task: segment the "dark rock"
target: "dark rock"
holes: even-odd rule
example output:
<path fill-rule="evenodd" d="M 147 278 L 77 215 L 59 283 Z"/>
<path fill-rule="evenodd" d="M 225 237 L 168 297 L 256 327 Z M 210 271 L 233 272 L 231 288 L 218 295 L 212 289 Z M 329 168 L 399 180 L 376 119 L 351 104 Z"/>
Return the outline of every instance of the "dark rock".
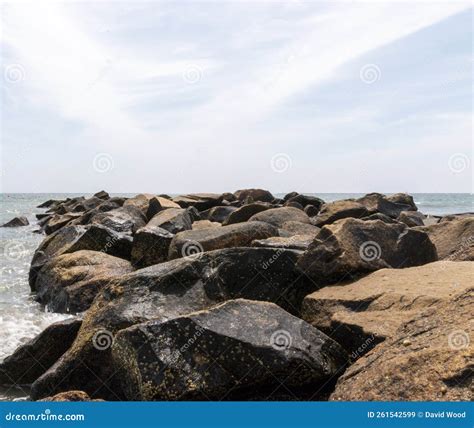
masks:
<path fill-rule="evenodd" d="M 321 227 L 327 224 L 331 224 L 340 219 L 353 217 L 354 218 L 361 218 L 369 215 L 368 210 L 361 204 L 352 200 L 341 200 L 339 201 L 332 202 L 324 204 L 318 215 L 311 222 L 316 226 Z"/>
<path fill-rule="evenodd" d="M 384 214 L 380 213 L 375 213 L 365 217 L 360 218 L 365 221 L 367 221 L 380 220 L 388 224 L 393 224 L 397 223 L 397 220 L 391 218 Z"/>
<path fill-rule="evenodd" d="M 304 211 L 304 208 L 300 203 L 291 201 L 286 201 L 288 202 L 285 202 L 284 206 L 289 207 L 291 207 L 299 209 L 303 211 Z"/>
<path fill-rule="evenodd" d="M 37 401 L 42 402 L 79 402 L 100 401 L 104 400 L 92 400 L 88 394 L 82 391 L 68 391 L 61 393 L 57 394 L 51 397 L 48 397 Z"/>
<path fill-rule="evenodd" d="M 46 234 L 49 235 L 53 233 L 62 228 L 68 224 L 73 220 L 78 218 L 82 215 L 79 213 L 68 213 L 70 214 L 59 215 L 55 215 L 45 223 L 43 228 Z"/>
<path fill-rule="evenodd" d="M 252 216 L 249 220 L 249 222 L 254 221 L 261 221 L 266 222 L 275 226 L 281 228 L 284 223 L 288 221 L 296 221 L 309 224 L 310 220 L 308 216 L 301 210 L 296 208 L 290 207 L 283 207 L 281 208 L 275 208 L 264 211 L 256 214 Z"/>
<path fill-rule="evenodd" d="M 258 201 L 271 203 L 273 201 L 274 197 L 269 191 L 261 189 L 245 189 L 234 192 L 235 197 L 242 202 L 246 200 L 249 196 L 254 202 Z"/>
<path fill-rule="evenodd" d="M 223 201 L 229 202 L 233 202 L 238 200 L 237 199 L 233 193 L 227 192 L 222 194 L 223 198 Z"/>
<path fill-rule="evenodd" d="M 278 235 L 278 229 L 268 223 L 260 222 L 244 222 L 216 228 L 186 231 L 178 233 L 172 240 L 169 250 L 169 259 L 173 259 L 181 257 L 192 256 L 202 252 L 215 250 L 225 248 L 250 246 L 251 242 L 256 239 L 264 239 L 269 237 Z"/>
<path fill-rule="evenodd" d="M 295 399 L 307 398 L 317 391 L 347 363 L 347 356 L 338 344 L 319 331 L 273 304 L 240 299 L 230 301 L 205 311 L 198 312 L 167 321 L 152 321 L 122 330 L 117 334 L 112 352 L 114 362 L 119 371 L 123 390 L 127 400 L 247 400 L 264 395 L 270 395 L 280 389 L 290 391 Z"/>
<path fill-rule="evenodd" d="M 41 243 L 35 252 L 30 266 L 29 277 L 29 283 L 32 291 L 36 290 L 35 284 L 37 275 L 41 268 L 49 261 L 55 257 L 67 252 L 71 245 L 79 239 L 84 233 L 86 229 L 84 226 L 66 226 L 55 233 L 45 238 Z"/>
<path fill-rule="evenodd" d="M 166 321 L 199 310 L 206 309 L 216 304 L 230 299 L 243 298 L 275 302 L 292 313 L 298 313 L 303 297 L 314 290 L 314 285 L 294 268 L 300 251 L 282 249 L 244 248 L 233 248 L 204 253 L 198 258 L 187 257 L 151 266 L 116 279 L 98 295 L 85 315 L 83 325 L 76 340 L 69 351 L 49 370 L 32 385 L 31 395 L 34 400 L 72 389 L 84 390 L 94 398 L 124 400 L 126 395 L 121 391 L 121 384 L 112 366 L 109 347 L 102 345 L 97 350 L 97 339 L 100 334 L 112 344 L 114 336 L 118 331 L 133 325 L 151 320 Z"/>
<path fill-rule="evenodd" d="M 35 216 L 37 220 L 41 220 L 45 218 L 50 218 L 51 216 L 50 214 L 44 213 L 37 213 L 39 214 L 35 214 Z"/>
<path fill-rule="evenodd" d="M 51 199 L 44 202 L 37 206 L 37 208 L 49 208 L 62 202 L 62 201 L 57 200 L 53 200 Z"/>
<path fill-rule="evenodd" d="M 351 366 L 338 381 L 335 391 L 331 395 L 330 400 L 391 401 L 401 402 L 406 401 L 472 401 L 473 381 L 473 364 L 474 354 L 470 340 L 474 335 L 474 325 L 472 321 L 474 302 L 474 294 L 471 289 L 445 302 L 428 306 L 425 310 L 416 312 L 409 321 L 404 322 L 391 338 L 386 340 Z"/>
<path fill-rule="evenodd" d="M 304 208 L 304 212 L 310 217 L 316 217 L 320 210 L 314 206 L 312 205 L 308 205 Z"/>
<path fill-rule="evenodd" d="M 123 207 L 102 213 L 95 214 L 90 220 L 90 223 L 97 224 L 101 224 L 117 232 L 131 233 L 133 234 L 140 228 L 146 225 L 146 218 L 142 211 L 135 206 L 127 205 Z"/>
<path fill-rule="evenodd" d="M 421 213 L 416 211 L 402 211 L 399 215 L 397 219 L 400 222 L 405 224 L 410 227 L 421 226 L 425 225 L 424 224 L 424 220 L 425 216 Z"/>
<path fill-rule="evenodd" d="M 82 250 L 88 250 L 106 253 L 110 255 L 130 260 L 132 249 L 132 235 L 125 233 L 117 232 L 99 224 L 92 224 L 85 227 L 85 231 L 65 252 L 70 253 Z"/>
<path fill-rule="evenodd" d="M 155 215 L 146 226 L 160 227 L 160 228 L 164 229 L 173 234 L 187 230 L 191 230 L 192 226 L 193 219 L 191 218 L 190 211 L 180 208 L 171 208 L 162 211 Z"/>
<path fill-rule="evenodd" d="M 23 385 L 30 384 L 38 378 L 58 360 L 61 356 L 71 345 L 75 339 L 78 331 L 81 325 L 81 320 L 74 319 L 53 323 L 37 336 L 20 347 L 10 356 L 4 359 L 0 366 L 0 385 Z"/>
<path fill-rule="evenodd" d="M 199 211 L 204 211 L 216 206 L 221 205 L 223 198 L 223 194 L 203 193 L 199 193 L 197 194 L 191 194 L 180 196 L 173 198 L 173 201 L 177 203 L 181 208 L 195 207 Z"/>
<path fill-rule="evenodd" d="M 200 213 L 200 218 L 203 220 L 208 220 L 214 222 L 223 223 L 229 216 L 233 212 L 238 208 L 230 206 L 217 206 L 205 211 Z"/>
<path fill-rule="evenodd" d="M 93 195 L 94 197 L 105 200 L 110 199 L 110 196 L 106 191 L 102 190 Z"/>
<path fill-rule="evenodd" d="M 474 216 L 470 217 L 461 217 L 429 226 L 417 227 L 416 230 L 427 233 L 437 250 L 440 260 L 463 261 L 474 261 Z"/>
<path fill-rule="evenodd" d="M 166 198 L 161 197 L 157 196 L 150 199 L 148 204 L 148 208 L 146 212 L 146 216 L 149 221 L 152 218 L 159 212 L 166 209 L 171 208 L 180 208 L 180 206 L 174 202 Z"/>
<path fill-rule="evenodd" d="M 27 218 L 23 216 L 19 216 L 21 217 L 16 217 L 12 219 L 6 223 L 1 226 L 0 227 L 15 227 L 28 226 L 29 224 L 29 222 Z"/>
<path fill-rule="evenodd" d="M 223 221 L 222 225 L 227 225 L 244 222 L 248 221 L 252 216 L 260 212 L 268 210 L 273 206 L 269 204 L 261 202 L 258 202 L 244 205 L 236 209 Z"/>
<path fill-rule="evenodd" d="M 437 260 L 436 249 L 426 233 L 412 229 L 401 223 L 393 224 L 387 224 L 380 221 L 366 221 L 348 218 L 323 227 L 311 245 L 298 262 L 298 267 L 315 282 L 324 285 L 359 276 L 363 274 L 383 268 L 401 268 L 421 265 Z"/>
<path fill-rule="evenodd" d="M 369 212 L 369 214 L 373 214 L 379 212 L 384 214 L 392 218 L 397 218 L 402 211 L 409 211 L 414 210 L 413 206 L 404 203 L 394 202 L 388 198 L 384 195 L 377 193 L 370 193 L 361 198 L 357 199 L 356 202 L 358 202 L 365 206 Z M 400 200 L 397 196 L 397 198 L 393 197 L 394 201 Z"/>
<path fill-rule="evenodd" d="M 307 205 L 313 206 L 319 211 L 323 205 L 324 201 L 317 197 L 300 194 L 297 195 L 292 197 L 287 200 L 287 202 L 294 202 L 298 203 L 304 207 L 309 206 Z"/>
<path fill-rule="evenodd" d="M 115 277 L 131 272 L 133 269 L 130 263 L 122 259 L 94 251 L 83 250 L 68 254 L 63 254 L 46 263 L 39 272 L 35 284 L 37 301 L 45 305 L 52 311 L 64 313 L 77 313 L 88 309 L 97 293 Z"/>
<path fill-rule="evenodd" d="M 135 267 L 140 268 L 150 266 L 167 260 L 170 243 L 175 235 L 162 228 L 152 225 L 148 225 L 138 230 L 134 237 L 131 258 L 132 263 Z"/>
<path fill-rule="evenodd" d="M 412 196 L 405 193 L 397 193 L 386 197 L 387 200 L 394 203 L 408 206 L 410 208 L 405 210 L 408 211 L 417 211 L 418 209 L 416 205 Z"/>
<path fill-rule="evenodd" d="M 93 197 L 76 203 L 68 207 L 68 211 L 71 212 L 84 212 L 95 208 L 102 204 L 105 200 L 95 197 Z"/>
<path fill-rule="evenodd" d="M 294 197 L 299 195 L 299 193 L 295 191 L 294 191 L 292 192 L 291 192 L 285 195 L 283 199 L 285 202 Z"/>

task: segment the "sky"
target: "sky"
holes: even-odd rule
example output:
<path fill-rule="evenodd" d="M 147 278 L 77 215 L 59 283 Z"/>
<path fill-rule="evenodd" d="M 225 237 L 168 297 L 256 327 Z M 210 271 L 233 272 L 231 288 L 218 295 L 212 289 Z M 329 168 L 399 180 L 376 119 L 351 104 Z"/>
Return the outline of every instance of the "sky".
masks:
<path fill-rule="evenodd" d="M 276 193 L 296 190 L 302 192 L 473 192 L 472 76 L 472 34 L 473 12 L 470 2 L 408 1 L 242 1 L 52 2 L 1 2 L 1 181 L 1 192 L 93 192 L 103 189 L 112 192 L 186 193 L 191 192 L 221 192 L 250 187 L 266 188 Z"/>

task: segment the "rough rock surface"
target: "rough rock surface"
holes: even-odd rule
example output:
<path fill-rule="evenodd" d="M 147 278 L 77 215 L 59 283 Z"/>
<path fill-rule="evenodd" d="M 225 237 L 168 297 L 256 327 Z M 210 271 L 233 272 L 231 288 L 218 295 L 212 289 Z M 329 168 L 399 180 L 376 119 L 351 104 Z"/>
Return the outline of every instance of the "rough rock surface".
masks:
<path fill-rule="evenodd" d="M 269 191 L 261 189 L 242 189 L 234 192 L 235 197 L 240 201 L 245 201 L 249 199 L 249 198 L 253 201 L 269 202 L 271 203 L 274 199 L 274 197 Z"/>
<path fill-rule="evenodd" d="M 430 401 L 472 401 L 474 382 L 474 323 L 472 318 L 474 305 L 474 290 L 471 288 L 455 298 L 428 308 L 420 313 L 415 314 L 411 320 L 403 324 L 395 333 L 392 338 L 385 341 L 352 365 L 338 381 L 335 391 L 331 396 L 331 400 Z"/>
<path fill-rule="evenodd" d="M 358 358 L 378 343 L 388 338 L 393 337 L 398 328 L 423 310 L 445 301 L 451 301 L 458 295 L 473 287 L 474 265 L 469 262 L 449 262 L 440 261 L 422 266 L 403 269 L 382 269 L 350 284 L 339 286 L 325 287 L 311 294 L 304 299 L 302 310 L 302 318 L 327 334 L 346 348 L 349 353 L 353 354 L 353 360 Z"/>
<path fill-rule="evenodd" d="M 357 218 L 361 218 L 367 216 L 369 213 L 365 206 L 353 200 L 341 200 L 338 201 L 327 203 L 323 205 L 321 210 L 317 216 L 312 220 L 312 224 L 319 227 L 332 223 L 340 219 L 352 217 Z"/>
<path fill-rule="evenodd" d="M 402 211 L 416 211 L 417 208 L 412 199 L 409 201 L 410 196 L 405 194 L 397 194 L 390 197 L 377 193 L 370 193 L 356 200 L 367 208 L 370 214 L 373 214 L 379 212 L 393 218 L 397 218 Z"/>
<path fill-rule="evenodd" d="M 104 400 L 92 400 L 88 394 L 82 391 L 69 391 L 57 394 L 51 397 L 47 397 L 43 399 L 37 401 L 44 402 L 77 402 L 100 401 Z"/>
<path fill-rule="evenodd" d="M 133 241 L 133 247 L 131 253 L 131 259 L 132 265 L 138 268 L 146 267 L 155 264 L 160 263 L 167 260 L 168 256 L 169 247 L 173 238 L 175 235 L 160 227 L 148 225 L 136 231 Z"/>
<path fill-rule="evenodd" d="M 296 221 L 288 221 L 283 223 L 279 231 L 280 236 L 284 237 L 288 237 L 296 235 L 312 235 L 314 238 L 319 232 L 321 229 L 311 224 L 303 223 Z"/>
<path fill-rule="evenodd" d="M 135 206 L 130 206 L 130 205 L 102 213 L 95 214 L 90 220 L 90 223 L 101 224 L 115 231 L 120 232 L 134 233 L 146 224 L 146 218 L 142 211 Z"/>
<path fill-rule="evenodd" d="M 200 213 L 201 219 L 206 220 L 213 222 L 223 223 L 229 216 L 233 212 L 238 209 L 236 207 L 228 206 L 217 206 L 210 209 Z"/>
<path fill-rule="evenodd" d="M 187 230 L 191 230 L 193 221 L 191 214 L 192 213 L 189 209 L 177 208 L 170 208 L 162 211 L 155 215 L 149 222 L 147 226 L 159 227 L 166 230 L 171 233 L 175 234 Z"/>
<path fill-rule="evenodd" d="M 324 285 L 348 279 L 383 268 L 401 268 L 426 264 L 437 260 L 436 248 L 424 232 L 411 229 L 403 224 L 387 224 L 381 221 L 366 221 L 350 218 L 337 221 L 333 224 L 324 226 L 311 245 L 298 262 L 298 267 L 317 283 Z"/>
<path fill-rule="evenodd" d="M 423 226 L 424 224 L 424 220 L 425 216 L 421 213 L 417 211 L 402 211 L 399 215 L 397 219 L 398 221 L 403 223 L 410 227 Z"/>
<path fill-rule="evenodd" d="M 429 226 L 415 228 L 418 230 L 427 233 L 431 240 L 435 245 L 440 259 L 456 261 L 457 260 L 467 260 L 474 261 L 474 215 L 470 217 L 460 217 Z"/>
<path fill-rule="evenodd" d="M 232 248 L 204 253 L 198 258 L 183 258 L 145 268 L 116 279 L 96 297 L 92 306 L 85 314 L 83 324 L 76 340 L 67 353 L 49 370 L 33 384 L 31 394 L 34 400 L 72 389 L 84 390 L 93 397 L 115 400 L 124 399 L 119 380 L 114 374 L 110 360 L 110 345 L 113 341 L 113 336 L 120 330 L 149 320 L 164 321 L 199 310 L 203 310 L 226 300 L 241 298 L 274 302 L 292 313 L 298 314 L 304 296 L 314 290 L 314 285 L 295 269 L 296 259 L 301 252 L 283 249 L 245 248 Z M 100 336 L 103 340 L 99 350 L 96 345 Z"/>
<path fill-rule="evenodd" d="M 314 235 L 293 235 L 289 237 L 272 237 L 265 239 L 260 239 L 252 241 L 252 247 L 275 248 L 283 248 L 294 249 L 303 251 L 307 249 L 314 239 Z"/>
<path fill-rule="evenodd" d="M 232 224 L 239 223 L 247 221 L 254 215 L 260 212 L 265 211 L 271 208 L 272 206 L 271 204 L 262 202 L 256 202 L 248 204 L 238 208 L 234 211 L 224 220 L 223 225 L 227 225 Z"/>
<path fill-rule="evenodd" d="M 20 227 L 29 225 L 29 222 L 27 218 L 23 216 L 19 216 L 21 217 L 15 217 L 6 223 L 1 226 L 0 227 Z"/>
<path fill-rule="evenodd" d="M 169 260 L 193 255 L 197 253 L 225 248 L 250 246 L 252 241 L 258 239 L 263 239 L 278 235 L 278 229 L 267 223 L 254 221 L 254 222 L 239 223 L 216 228 L 186 231 L 178 233 L 173 239 L 169 248 Z"/>
<path fill-rule="evenodd" d="M 173 201 L 183 208 L 195 207 L 199 211 L 204 211 L 221 204 L 223 200 L 223 194 L 205 193 L 198 193 L 196 194 L 189 194 L 173 198 Z"/>
<path fill-rule="evenodd" d="M 52 324 L 37 336 L 20 347 L 10 356 L 5 359 L 0 365 L 0 385 L 22 385 L 31 384 L 56 362 L 60 357 L 71 345 L 75 339 L 78 331 L 81 325 L 81 320 L 77 319 L 71 319 Z"/>
<path fill-rule="evenodd" d="M 99 290 L 108 284 L 114 277 L 123 275 L 132 271 L 132 266 L 128 261 L 99 252 L 82 250 L 69 254 L 64 254 L 54 258 L 43 266 L 39 272 L 35 284 L 36 300 L 45 305 L 52 311 L 66 313 L 75 313 L 84 311 L 89 307 Z"/>
<path fill-rule="evenodd" d="M 280 208 L 273 208 L 259 213 L 252 216 L 249 220 L 249 222 L 256 221 L 261 221 L 266 222 L 275 226 L 281 228 L 285 222 L 290 221 L 297 221 L 301 223 L 305 223 L 309 224 L 310 220 L 306 213 L 299 209 L 292 207 L 282 207 Z"/>
<path fill-rule="evenodd" d="M 295 399 L 317 396 L 318 390 L 347 363 L 347 356 L 338 344 L 319 331 L 273 304 L 240 299 L 229 301 L 205 311 L 197 312 L 165 322 L 153 321 L 122 330 L 117 335 L 112 352 L 115 365 L 120 368 L 120 377 L 127 400 L 247 400 L 267 395 L 271 398 L 281 392 L 291 393 Z"/>

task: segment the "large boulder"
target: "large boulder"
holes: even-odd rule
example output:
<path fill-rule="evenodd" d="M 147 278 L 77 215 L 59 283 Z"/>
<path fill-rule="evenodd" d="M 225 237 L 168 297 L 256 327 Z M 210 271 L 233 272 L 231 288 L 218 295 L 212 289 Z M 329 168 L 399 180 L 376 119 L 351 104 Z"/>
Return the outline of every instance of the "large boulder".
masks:
<path fill-rule="evenodd" d="M 410 227 L 423 226 L 424 226 L 424 222 L 425 216 L 421 213 L 417 211 L 402 211 L 399 215 L 397 219 L 397 221 L 401 222 L 405 224 Z"/>
<path fill-rule="evenodd" d="M 29 275 L 29 282 L 32 292 L 36 290 L 35 282 L 38 273 L 44 265 L 55 257 L 65 253 L 85 232 L 86 228 L 85 226 L 66 226 L 55 233 L 45 238 L 36 250 L 31 261 Z"/>
<path fill-rule="evenodd" d="M 81 213 L 69 213 L 67 214 L 63 214 L 59 215 L 59 214 L 54 215 L 47 220 L 43 225 L 43 229 L 46 234 L 49 235 L 57 231 L 72 222 L 72 221 L 81 217 Z"/>
<path fill-rule="evenodd" d="M 117 334 L 112 351 L 113 361 L 119 372 L 123 390 L 127 400 L 245 400 L 273 398 L 290 393 L 293 399 L 311 398 L 319 390 L 347 363 L 347 356 L 338 344 L 319 331 L 273 304 L 240 299 L 229 301 L 205 311 L 197 312 L 167 321 L 151 321 L 122 330 Z"/>
<path fill-rule="evenodd" d="M 199 211 L 204 211 L 216 206 L 221 205 L 223 198 L 223 194 L 205 193 L 199 193 L 195 194 L 189 194 L 180 196 L 173 198 L 173 201 L 183 208 L 195 207 Z"/>
<path fill-rule="evenodd" d="M 364 205 L 352 200 L 340 200 L 333 202 L 327 203 L 323 205 L 321 210 L 317 216 L 311 220 L 315 226 L 321 227 L 327 224 L 331 224 L 340 219 L 353 217 L 354 218 L 361 218 L 370 214 Z"/>
<path fill-rule="evenodd" d="M 298 267 L 307 275 L 319 284 L 324 285 L 348 279 L 383 268 L 401 268 L 426 264 L 437 260 L 436 249 L 426 233 L 408 228 L 403 223 L 387 224 L 379 220 L 373 221 L 366 221 L 350 218 L 339 220 L 332 224 L 324 226 L 311 245 L 298 262 Z"/>
<path fill-rule="evenodd" d="M 216 228 L 186 231 L 178 233 L 173 239 L 169 248 L 169 259 L 190 256 L 197 253 L 225 248 L 250 246 L 251 242 L 255 240 L 268 238 L 272 236 L 278 236 L 278 229 L 268 223 L 260 222 L 247 222 L 229 225 Z"/>
<path fill-rule="evenodd" d="M 83 250 L 68 254 L 63 254 L 54 258 L 43 266 L 39 272 L 35 284 L 36 300 L 55 312 L 70 313 L 77 313 L 88 309 L 99 290 L 108 284 L 114 277 L 126 274 L 133 270 L 130 262 L 101 252 Z"/>
<path fill-rule="evenodd" d="M 448 221 L 444 221 L 434 225 L 415 228 L 418 230 L 427 233 L 431 240 L 435 245 L 440 259 L 456 261 L 457 260 L 467 260 L 474 261 L 474 215 L 469 217 L 459 217 Z"/>
<path fill-rule="evenodd" d="M 312 206 L 318 211 L 320 210 L 324 203 L 324 201 L 318 197 L 300 194 L 285 199 L 286 204 L 291 203 L 296 203 L 300 204 L 304 209 L 308 206 Z"/>
<path fill-rule="evenodd" d="M 91 218 L 89 222 L 95 224 L 101 224 L 109 228 L 118 232 L 134 233 L 146 224 L 146 218 L 142 211 L 135 206 L 128 205 L 120 208 L 105 212 L 96 214 Z"/>
<path fill-rule="evenodd" d="M 166 198 L 158 196 L 151 194 L 139 194 L 132 198 L 130 198 L 124 202 L 124 206 L 132 206 L 138 208 L 148 220 L 152 218 L 155 214 L 165 209 L 172 208 L 180 208 L 180 206 L 174 202 Z"/>
<path fill-rule="evenodd" d="M 293 235 L 288 237 L 272 237 L 265 239 L 260 239 L 252 241 L 252 247 L 275 248 L 286 248 L 304 251 L 310 246 L 314 239 L 314 235 Z"/>
<path fill-rule="evenodd" d="M 401 196 L 402 194 L 398 194 L 388 198 L 384 195 L 379 193 L 370 193 L 361 198 L 360 198 L 355 201 L 360 203 L 366 207 L 370 214 L 373 214 L 379 212 L 396 219 L 402 211 L 416 211 L 417 209 L 415 204 L 411 202 L 406 198 Z M 405 195 L 410 199 L 409 195 Z"/>
<path fill-rule="evenodd" d="M 257 203 L 252 203 L 244 205 L 236 209 L 228 215 L 228 217 L 223 221 L 223 225 L 227 225 L 232 224 L 244 222 L 248 221 L 252 216 L 260 212 L 265 211 L 271 208 L 272 206 L 271 204 L 262 202 L 255 202 Z"/>
<path fill-rule="evenodd" d="M 213 222 L 208 220 L 197 220 L 199 221 L 194 221 L 192 225 L 192 230 L 199 230 L 213 228 L 222 226 L 222 224 L 217 222 Z"/>
<path fill-rule="evenodd" d="M 21 217 L 15 217 L 6 223 L 1 226 L 0 227 L 17 227 L 28 226 L 29 224 L 29 222 L 27 218 L 23 216 L 19 216 Z"/>
<path fill-rule="evenodd" d="M 118 400 L 126 398 L 121 391 L 121 384 L 111 364 L 110 346 L 119 330 L 150 320 L 165 321 L 196 311 L 206 309 L 230 299 L 242 298 L 274 302 L 290 312 L 298 315 L 303 297 L 314 290 L 314 285 L 295 269 L 296 259 L 301 252 L 283 249 L 243 248 L 232 248 L 204 253 L 198 258 L 187 257 L 151 266 L 115 279 L 96 297 L 93 304 L 85 314 L 83 324 L 76 340 L 68 352 L 49 370 L 33 384 L 31 393 L 33 400 L 73 389 L 83 390 L 95 398 Z"/>
<path fill-rule="evenodd" d="M 401 205 L 404 205 L 408 207 L 407 211 L 417 211 L 418 209 L 416 205 L 412 196 L 405 193 L 397 193 L 387 196 L 386 195 L 386 199 L 391 202 Z"/>
<path fill-rule="evenodd" d="M 357 360 L 339 379 L 331 400 L 394 401 L 472 401 L 474 348 L 472 341 L 474 334 L 474 325 L 472 318 L 474 303 L 474 289 L 470 288 L 460 295 L 439 304 L 435 304 L 416 314 L 396 331 L 393 336 L 377 346 L 363 357 Z"/>
<path fill-rule="evenodd" d="M 351 355 L 354 360 L 360 357 L 380 342 L 395 335 L 396 331 L 406 322 L 422 311 L 445 301 L 453 301 L 455 297 L 472 287 L 474 268 L 470 262 L 448 262 L 441 261 L 421 266 L 397 270 L 393 269 L 382 269 L 348 285 L 325 287 L 309 295 L 304 299 L 302 309 L 302 318 L 339 342 Z"/>
<path fill-rule="evenodd" d="M 203 220 L 208 220 L 214 222 L 223 223 L 229 216 L 233 212 L 238 209 L 236 207 L 228 206 L 216 206 L 200 213 L 200 218 Z"/>
<path fill-rule="evenodd" d="M 314 237 L 320 232 L 320 228 L 316 227 L 311 224 L 303 223 L 296 221 L 285 221 L 282 225 L 279 231 L 280 236 L 284 237 L 288 237 L 296 235 L 310 235 Z"/>
<path fill-rule="evenodd" d="M 37 336 L 20 347 L 10 356 L 4 359 L 0 366 L 0 385 L 25 385 L 30 384 L 38 378 L 58 360 L 61 356 L 71 345 L 75 339 L 82 322 L 80 319 L 72 319 L 52 324 Z"/>
<path fill-rule="evenodd" d="M 306 213 L 299 209 L 292 207 L 282 207 L 280 208 L 273 208 L 259 213 L 252 216 L 249 220 L 249 222 L 254 221 L 261 221 L 266 222 L 275 226 L 281 228 L 285 222 L 290 221 L 297 221 L 301 223 L 305 223 L 310 224 L 310 220 Z"/>
<path fill-rule="evenodd" d="M 110 196 L 106 191 L 102 190 L 93 195 L 94 197 L 105 200 L 110 199 Z"/>
<path fill-rule="evenodd" d="M 160 227 L 148 225 L 136 231 L 133 241 L 133 246 L 131 254 L 131 261 L 133 265 L 138 268 L 142 268 L 166 261 L 168 257 L 169 248 L 172 240 L 175 235 Z"/>
<path fill-rule="evenodd" d="M 191 230 L 193 221 L 192 215 L 192 211 L 190 209 L 174 208 L 170 208 L 159 212 L 148 222 L 147 226 L 158 227 L 164 229 L 173 234 L 187 230 Z"/>
<path fill-rule="evenodd" d="M 242 202 L 248 200 L 266 202 L 270 203 L 274 200 L 274 196 L 268 191 L 263 189 L 244 189 L 240 190 L 237 190 L 234 194 L 237 199 Z"/>

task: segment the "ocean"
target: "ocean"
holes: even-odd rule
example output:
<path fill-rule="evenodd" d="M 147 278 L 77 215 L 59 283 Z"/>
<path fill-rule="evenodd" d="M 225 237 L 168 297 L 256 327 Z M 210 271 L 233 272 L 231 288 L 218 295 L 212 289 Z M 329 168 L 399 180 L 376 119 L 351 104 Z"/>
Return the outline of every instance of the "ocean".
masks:
<path fill-rule="evenodd" d="M 19 346 L 36 335 L 53 322 L 68 318 L 67 315 L 49 313 L 32 299 L 28 282 L 29 265 L 34 251 L 45 236 L 31 232 L 37 228 L 35 214 L 45 211 L 35 207 L 48 199 L 64 199 L 68 197 L 80 196 L 80 194 L 0 194 L 0 225 L 21 214 L 29 219 L 30 225 L 25 227 L 0 229 L 0 362 L 9 355 Z M 426 214 L 441 215 L 474 211 L 474 198 L 472 194 L 443 194 L 413 194 L 416 203 L 420 211 Z M 0 401 L 25 398 L 25 392 L 21 389 L 5 389 L 0 388 Z M 360 197 L 364 194 L 313 194 L 327 201 Z M 112 194 L 112 196 L 134 196 L 134 194 Z"/>

